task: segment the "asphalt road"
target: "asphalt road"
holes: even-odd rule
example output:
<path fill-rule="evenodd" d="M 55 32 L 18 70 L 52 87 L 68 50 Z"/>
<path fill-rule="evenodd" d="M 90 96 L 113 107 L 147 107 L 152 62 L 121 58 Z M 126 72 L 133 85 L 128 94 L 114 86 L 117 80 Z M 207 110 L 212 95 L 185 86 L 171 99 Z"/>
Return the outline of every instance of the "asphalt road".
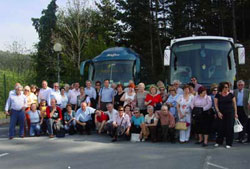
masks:
<path fill-rule="evenodd" d="M 16 138 L 12 140 L 7 140 L 7 126 L 0 126 L 0 169 L 84 169 L 113 169 L 117 168 L 122 169 L 203 169 L 250 169 L 250 145 L 235 144 L 231 149 L 225 149 L 224 147 L 214 148 L 211 143 L 208 147 L 204 148 L 194 144 L 193 142 L 186 144 L 154 143 L 146 142 L 134 143 L 123 141 L 111 143 L 109 136 L 94 134 L 90 136 L 82 135 L 67 136 L 64 138 L 56 138 L 50 139 L 47 137 L 23 138 Z"/>

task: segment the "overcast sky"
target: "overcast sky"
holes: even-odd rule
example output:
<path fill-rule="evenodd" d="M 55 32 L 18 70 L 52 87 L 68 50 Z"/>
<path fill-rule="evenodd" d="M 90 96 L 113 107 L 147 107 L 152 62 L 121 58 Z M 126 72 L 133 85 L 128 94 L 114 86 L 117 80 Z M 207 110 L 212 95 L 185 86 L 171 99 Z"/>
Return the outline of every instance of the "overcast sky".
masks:
<path fill-rule="evenodd" d="M 32 24 L 31 18 L 39 18 L 41 15 L 41 10 L 46 9 L 51 0 L 0 0 L 0 50 L 8 50 L 8 47 L 13 41 L 17 41 L 25 45 L 27 49 L 34 50 L 33 46 L 37 41 L 38 43 L 38 36 Z M 57 0 L 57 5 L 61 8 L 65 7 L 68 0 Z"/>

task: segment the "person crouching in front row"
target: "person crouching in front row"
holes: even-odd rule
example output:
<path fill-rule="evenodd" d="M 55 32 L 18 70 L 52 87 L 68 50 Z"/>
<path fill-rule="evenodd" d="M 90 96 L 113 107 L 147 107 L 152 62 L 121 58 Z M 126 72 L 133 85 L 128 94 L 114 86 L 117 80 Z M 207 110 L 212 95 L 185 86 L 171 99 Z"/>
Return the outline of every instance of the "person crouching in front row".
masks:
<path fill-rule="evenodd" d="M 92 121 L 92 117 L 90 116 L 96 112 L 100 112 L 99 111 L 91 107 L 87 106 L 87 103 L 86 102 L 82 102 L 81 104 L 81 108 L 78 109 L 76 113 L 76 122 L 77 130 L 80 134 L 84 134 L 83 133 L 85 130 L 88 136 L 89 135 L 91 134 Z"/>
<path fill-rule="evenodd" d="M 140 115 L 140 111 L 139 108 L 135 108 L 133 113 L 135 114 L 132 116 L 131 123 L 132 123 L 131 126 L 131 134 L 135 133 L 139 133 L 140 135 L 139 134 L 139 139 L 142 141 L 144 139 L 145 133 L 145 122 L 144 117 L 141 113 Z"/>
<path fill-rule="evenodd" d="M 119 107 L 118 110 L 118 114 L 114 119 L 113 124 L 112 135 L 113 137 L 112 142 L 118 141 L 117 140 L 118 136 L 124 136 L 124 135 L 128 138 L 126 139 L 130 139 L 130 130 L 131 124 L 129 115 L 124 112 L 124 108 L 123 107 Z"/>
<path fill-rule="evenodd" d="M 36 103 L 32 103 L 31 106 L 31 110 L 27 113 L 29 117 L 30 121 L 30 130 L 29 132 L 30 136 L 40 136 L 40 131 L 41 127 L 40 126 L 42 122 L 41 123 L 40 116 L 40 112 L 38 109 L 37 111 L 37 107 Z"/>
<path fill-rule="evenodd" d="M 49 135 L 50 138 L 53 138 L 54 136 L 54 130 L 55 132 L 59 131 L 62 125 L 62 110 L 56 105 L 57 103 L 56 99 L 52 98 L 51 101 L 51 106 L 48 106 L 46 109 L 46 111 L 48 119 L 47 123 Z"/>
<path fill-rule="evenodd" d="M 76 114 L 74 110 L 72 110 L 72 106 L 71 104 L 67 104 L 66 106 L 66 110 L 67 110 L 64 114 L 64 127 L 66 131 L 67 132 L 71 135 L 75 134 L 76 130 L 76 125 L 75 114 Z"/>

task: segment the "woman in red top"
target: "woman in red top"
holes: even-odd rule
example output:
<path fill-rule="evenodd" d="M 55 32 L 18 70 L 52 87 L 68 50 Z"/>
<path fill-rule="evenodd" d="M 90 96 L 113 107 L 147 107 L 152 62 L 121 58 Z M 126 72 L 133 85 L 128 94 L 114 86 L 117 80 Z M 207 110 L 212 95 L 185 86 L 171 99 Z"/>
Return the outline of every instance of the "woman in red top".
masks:
<path fill-rule="evenodd" d="M 95 114 L 95 122 L 96 128 L 98 132 L 98 134 L 101 134 L 103 130 L 105 125 L 106 125 L 106 123 L 109 119 L 108 115 L 106 114 L 102 111 L 98 112 Z"/>
<path fill-rule="evenodd" d="M 145 104 L 146 106 L 150 105 L 154 107 L 155 110 L 160 110 L 162 102 L 162 96 L 161 98 L 160 94 L 157 94 L 157 90 L 158 90 L 156 86 L 152 85 L 151 87 L 150 85 L 149 94 L 147 94 L 145 100 Z"/>

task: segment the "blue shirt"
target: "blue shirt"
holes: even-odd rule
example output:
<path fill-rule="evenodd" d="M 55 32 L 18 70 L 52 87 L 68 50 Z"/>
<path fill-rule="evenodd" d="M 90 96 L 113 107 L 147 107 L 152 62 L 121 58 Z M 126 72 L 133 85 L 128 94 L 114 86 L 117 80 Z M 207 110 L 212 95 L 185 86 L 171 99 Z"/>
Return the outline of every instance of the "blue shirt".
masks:
<path fill-rule="evenodd" d="M 90 120 L 92 120 L 91 115 L 92 114 L 94 114 L 96 110 L 97 109 L 95 109 L 91 107 L 86 107 L 86 110 L 84 111 L 83 112 L 82 108 L 79 108 L 77 111 L 76 116 L 76 120 L 82 122 L 86 122 Z"/>
<path fill-rule="evenodd" d="M 176 96 L 169 95 L 168 99 L 167 99 L 166 103 L 170 103 L 174 106 L 172 108 L 171 106 L 169 110 L 171 114 L 175 117 L 177 117 L 177 110 L 176 105 L 177 107 L 177 102 L 179 95 L 179 94 L 174 95 Z"/>
<path fill-rule="evenodd" d="M 143 116 L 141 116 L 137 118 L 136 116 L 132 116 L 131 122 L 136 126 L 140 126 L 143 122 L 144 124 L 144 120 L 145 121 Z"/>
<path fill-rule="evenodd" d="M 237 101 L 237 106 L 243 106 L 243 92 L 244 94 L 243 88 L 240 92 L 240 90 L 238 90 Z"/>
<path fill-rule="evenodd" d="M 113 89 L 111 88 L 109 88 L 103 87 L 100 92 L 101 100 L 101 102 L 112 102 L 113 100 L 114 93 L 115 93 Z"/>

